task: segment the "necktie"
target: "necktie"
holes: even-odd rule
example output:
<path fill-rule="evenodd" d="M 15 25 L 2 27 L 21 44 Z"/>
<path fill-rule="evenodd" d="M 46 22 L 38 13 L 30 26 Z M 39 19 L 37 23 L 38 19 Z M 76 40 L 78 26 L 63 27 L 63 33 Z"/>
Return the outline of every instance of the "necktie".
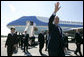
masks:
<path fill-rule="evenodd" d="M 61 28 L 58 26 L 59 32 L 62 34 Z"/>

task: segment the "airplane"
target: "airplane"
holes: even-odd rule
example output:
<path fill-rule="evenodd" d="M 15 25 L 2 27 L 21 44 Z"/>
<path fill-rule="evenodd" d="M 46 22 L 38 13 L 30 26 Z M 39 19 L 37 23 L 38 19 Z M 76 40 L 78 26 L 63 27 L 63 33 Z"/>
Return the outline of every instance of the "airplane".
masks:
<path fill-rule="evenodd" d="M 7 24 L 7 26 L 10 30 L 11 27 L 15 27 L 16 31 L 19 32 L 23 33 L 24 31 L 28 31 L 27 32 L 30 36 L 30 38 L 33 34 L 37 34 L 36 35 L 40 33 L 41 31 L 45 31 L 48 30 L 48 23 L 49 22 L 44 22 L 40 20 L 46 19 L 47 21 L 50 19 L 46 17 L 36 16 L 24 16 L 22 17 Z M 59 24 L 63 31 L 63 32 L 67 32 L 72 31 L 76 29 L 80 29 L 81 30 L 82 29 L 83 31 L 83 22 L 79 22 L 67 21 L 62 21 L 60 20 Z"/>

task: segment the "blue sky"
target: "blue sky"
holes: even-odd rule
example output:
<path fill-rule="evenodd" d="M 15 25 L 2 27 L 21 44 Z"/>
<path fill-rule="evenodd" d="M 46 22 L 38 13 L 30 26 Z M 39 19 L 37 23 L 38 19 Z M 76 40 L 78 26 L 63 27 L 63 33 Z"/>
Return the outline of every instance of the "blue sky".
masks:
<path fill-rule="evenodd" d="M 10 31 L 7 27 L 6 25 L 10 22 L 19 18 L 23 16 L 39 16 L 48 17 L 49 18 L 53 12 L 54 10 L 54 6 L 57 1 L 1 1 L 1 35 L 7 35 Z M 60 3 L 61 9 L 60 9 L 58 13 L 57 11 L 57 14 L 60 18 L 60 20 L 68 21 L 72 21 L 83 22 L 83 1 L 59 1 Z M 49 20 L 40 20 L 43 21 L 47 22 Z"/>

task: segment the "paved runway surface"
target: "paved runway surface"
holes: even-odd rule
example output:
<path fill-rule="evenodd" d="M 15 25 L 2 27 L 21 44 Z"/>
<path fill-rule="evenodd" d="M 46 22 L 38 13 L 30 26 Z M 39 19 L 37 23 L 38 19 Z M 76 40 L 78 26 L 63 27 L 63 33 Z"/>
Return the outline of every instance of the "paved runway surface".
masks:
<path fill-rule="evenodd" d="M 22 49 L 21 51 L 21 48 L 18 48 L 18 52 L 13 54 L 13 56 L 41 56 L 39 53 L 39 46 L 38 45 L 34 47 L 29 47 L 28 53 L 24 53 Z M 7 50 L 4 45 L 5 45 L 6 39 L 8 38 L 1 38 L 1 56 L 7 56 Z M 76 45 L 73 43 L 69 43 L 69 49 L 71 49 L 67 51 L 66 56 L 76 56 L 74 53 L 75 48 L 76 50 Z M 44 45 L 43 51 L 44 55 L 42 56 L 48 56 L 48 52 L 46 50 L 45 52 L 45 47 Z M 83 55 L 83 45 L 81 45 L 81 50 Z M 37 39 L 36 40 L 37 42 Z"/>

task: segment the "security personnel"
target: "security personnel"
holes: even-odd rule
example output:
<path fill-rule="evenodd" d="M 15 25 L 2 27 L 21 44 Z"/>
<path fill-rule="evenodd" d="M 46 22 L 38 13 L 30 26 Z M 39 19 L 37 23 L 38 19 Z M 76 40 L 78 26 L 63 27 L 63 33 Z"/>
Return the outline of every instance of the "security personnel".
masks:
<path fill-rule="evenodd" d="M 46 46 L 45 51 L 47 51 L 48 44 L 49 36 L 49 31 L 47 31 L 46 38 Z"/>
<path fill-rule="evenodd" d="M 42 50 L 44 46 L 44 37 L 43 30 L 38 36 L 39 47 L 39 51 L 41 55 L 43 55 L 42 52 Z"/>
<path fill-rule="evenodd" d="M 5 44 L 5 47 L 7 47 L 7 54 L 8 56 L 12 56 L 14 50 L 15 50 L 17 42 L 17 35 L 15 33 L 15 28 L 11 28 L 11 33 L 9 33 Z"/>
<path fill-rule="evenodd" d="M 28 53 L 28 45 L 29 33 L 28 35 L 26 30 L 23 35 L 24 47 L 24 52 L 27 51 Z"/>
<path fill-rule="evenodd" d="M 23 35 L 22 32 L 20 36 L 21 40 L 21 50 L 23 46 Z"/>
<path fill-rule="evenodd" d="M 67 49 L 68 50 L 69 50 L 68 45 L 68 33 L 65 33 L 63 37 L 64 38 L 64 42 L 65 46 Z"/>
<path fill-rule="evenodd" d="M 76 56 L 78 51 L 81 57 L 82 55 L 81 50 L 81 46 L 82 38 L 80 34 L 78 29 L 77 28 L 75 35 L 76 47 L 77 45 L 77 47 L 75 52 Z"/>

